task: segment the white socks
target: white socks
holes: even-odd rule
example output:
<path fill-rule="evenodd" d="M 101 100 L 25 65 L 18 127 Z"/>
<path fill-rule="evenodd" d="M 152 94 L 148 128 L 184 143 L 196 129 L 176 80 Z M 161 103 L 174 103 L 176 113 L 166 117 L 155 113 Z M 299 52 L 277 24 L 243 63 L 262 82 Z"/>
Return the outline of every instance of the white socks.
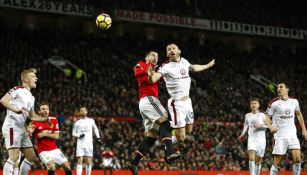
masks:
<path fill-rule="evenodd" d="M 28 175 L 28 173 L 31 168 L 32 163 L 30 162 L 26 159 L 24 159 L 20 167 L 20 175 Z"/>
<path fill-rule="evenodd" d="M 12 175 L 14 170 L 14 162 L 12 160 L 8 159 L 5 163 L 3 169 L 3 175 Z"/>
<path fill-rule="evenodd" d="M 92 165 L 86 165 L 86 175 L 91 175 Z"/>
<path fill-rule="evenodd" d="M 294 163 L 293 166 L 293 175 L 300 175 L 301 169 L 301 163 Z"/>
<path fill-rule="evenodd" d="M 249 167 L 250 175 L 255 175 L 255 169 L 256 171 L 255 166 L 255 161 L 249 161 Z"/>
<path fill-rule="evenodd" d="M 278 169 L 274 164 L 271 166 L 270 173 L 270 175 L 277 175 Z"/>
<path fill-rule="evenodd" d="M 256 168 L 255 175 L 259 175 L 261 170 L 262 165 L 261 164 L 257 165 L 256 163 Z"/>
<path fill-rule="evenodd" d="M 77 175 L 82 175 L 82 171 L 83 167 L 81 163 L 81 165 L 77 164 L 77 168 L 76 171 Z"/>

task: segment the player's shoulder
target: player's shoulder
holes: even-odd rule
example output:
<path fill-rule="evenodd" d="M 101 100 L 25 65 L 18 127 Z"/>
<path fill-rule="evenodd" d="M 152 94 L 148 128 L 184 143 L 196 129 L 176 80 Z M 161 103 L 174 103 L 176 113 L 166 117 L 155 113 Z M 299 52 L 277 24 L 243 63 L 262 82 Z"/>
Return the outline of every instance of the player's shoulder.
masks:
<path fill-rule="evenodd" d="M 268 107 L 270 107 L 279 100 L 279 97 L 274 97 L 276 98 L 271 99 L 268 104 Z"/>
<path fill-rule="evenodd" d="M 294 102 L 298 102 L 298 99 L 296 98 L 291 96 L 290 98 L 289 96 L 289 100 Z"/>
<path fill-rule="evenodd" d="M 56 117 L 52 116 L 50 116 L 47 118 L 51 121 L 56 121 L 57 122 L 58 121 Z"/>
<path fill-rule="evenodd" d="M 171 61 L 167 60 L 166 60 L 158 67 L 161 68 L 165 67 L 171 63 Z"/>
<path fill-rule="evenodd" d="M 20 91 L 25 89 L 25 87 L 21 86 L 16 86 L 12 88 L 11 88 L 9 92 L 9 94 L 15 91 Z"/>
<path fill-rule="evenodd" d="M 140 61 L 138 62 L 137 62 L 135 66 L 134 67 L 134 68 L 141 67 L 146 67 L 146 63 L 144 61 Z"/>

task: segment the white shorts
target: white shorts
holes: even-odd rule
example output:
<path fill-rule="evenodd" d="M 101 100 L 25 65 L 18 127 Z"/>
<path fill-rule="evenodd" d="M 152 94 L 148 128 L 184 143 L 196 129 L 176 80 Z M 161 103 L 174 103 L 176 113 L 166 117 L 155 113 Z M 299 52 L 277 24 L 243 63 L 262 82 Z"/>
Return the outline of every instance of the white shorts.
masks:
<path fill-rule="evenodd" d="M 249 137 L 248 142 L 248 146 L 247 144 L 248 150 L 248 151 L 252 151 L 251 150 L 255 151 L 257 156 L 260 157 L 264 157 L 265 151 L 266 143 L 265 139 L 264 141 L 260 141 L 256 139 L 250 139 Z"/>
<path fill-rule="evenodd" d="M 76 153 L 76 157 L 85 157 L 83 156 L 88 157 L 93 157 L 93 147 L 91 146 L 86 147 L 88 148 L 82 147 L 78 147 L 77 145 Z"/>
<path fill-rule="evenodd" d="M 285 155 L 288 149 L 299 149 L 299 150 L 301 149 L 299 141 L 297 137 L 297 136 L 293 137 L 278 139 L 274 139 L 274 145 L 272 154 L 281 155 Z"/>
<path fill-rule="evenodd" d="M 33 145 L 24 127 L 13 126 L 4 124 L 2 127 L 2 131 L 5 142 L 6 149 L 17 148 L 29 148 L 33 147 Z"/>
<path fill-rule="evenodd" d="M 143 119 L 143 123 L 145 128 L 145 132 L 146 132 L 154 128 L 155 130 L 159 130 L 159 125 L 155 123 L 157 119 L 158 119 L 163 116 L 167 115 L 167 113 L 165 109 L 157 98 L 152 96 L 146 96 L 141 99 L 139 103 L 139 109 Z"/>
<path fill-rule="evenodd" d="M 193 124 L 194 122 L 194 116 L 191 99 L 189 97 L 187 100 L 181 101 L 177 100 L 177 101 L 170 99 L 168 101 L 168 106 L 169 112 L 171 116 L 172 121 L 171 122 L 171 126 L 174 128 L 182 128 L 186 126 L 186 124 Z"/>
<path fill-rule="evenodd" d="M 39 156 L 40 160 L 44 163 L 47 168 L 48 166 L 48 162 L 53 161 L 58 165 L 62 165 L 64 163 L 68 161 L 66 157 L 61 151 L 62 150 L 56 149 L 54 150 L 48 151 L 44 151 L 39 154 Z"/>

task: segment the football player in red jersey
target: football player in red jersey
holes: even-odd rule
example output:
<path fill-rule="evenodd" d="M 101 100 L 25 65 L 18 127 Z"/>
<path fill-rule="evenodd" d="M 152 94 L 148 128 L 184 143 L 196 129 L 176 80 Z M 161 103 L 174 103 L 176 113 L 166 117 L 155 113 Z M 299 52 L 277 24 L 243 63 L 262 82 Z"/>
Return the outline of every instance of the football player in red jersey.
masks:
<path fill-rule="evenodd" d="M 53 175 L 55 174 L 56 164 L 60 165 L 64 168 L 66 175 L 72 175 L 72 173 L 68 160 L 55 143 L 55 139 L 59 139 L 59 133 L 60 133 L 57 119 L 54 117 L 50 117 L 49 114 L 49 106 L 46 104 L 41 104 L 39 113 L 40 113 L 42 117 L 48 117 L 48 122 L 31 122 L 28 128 L 28 132 L 31 134 L 34 133 L 39 157 L 43 163 L 44 163 L 48 170 L 48 175 Z"/>
<path fill-rule="evenodd" d="M 181 155 L 173 152 L 172 145 L 171 131 L 170 122 L 168 121 L 167 112 L 158 99 L 158 82 L 152 84 L 148 82 L 147 67 L 153 67 L 157 64 L 158 60 L 158 53 L 154 51 L 150 51 L 146 54 L 145 61 L 139 61 L 134 68 L 134 75 L 138 81 L 139 93 L 139 98 L 140 100 L 139 105 L 139 109 L 143 119 L 143 123 L 145 128 L 145 137 L 139 146 L 135 157 L 132 162 L 127 165 L 133 175 L 138 175 L 138 170 L 137 165 L 145 154 L 149 151 L 150 147 L 154 145 L 157 136 L 159 135 L 166 148 L 166 154 L 165 159 L 168 163 L 174 160 L 181 158 Z"/>

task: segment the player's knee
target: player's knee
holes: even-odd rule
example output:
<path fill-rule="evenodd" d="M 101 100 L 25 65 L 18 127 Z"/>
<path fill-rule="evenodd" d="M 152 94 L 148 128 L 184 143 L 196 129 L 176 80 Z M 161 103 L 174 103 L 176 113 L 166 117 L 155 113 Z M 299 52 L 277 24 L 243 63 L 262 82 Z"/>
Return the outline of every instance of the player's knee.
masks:
<path fill-rule="evenodd" d="M 55 163 L 51 161 L 47 163 L 46 162 L 47 169 L 53 171 L 56 169 Z"/>
<path fill-rule="evenodd" d="M 297 157 L 293 158 L 293 163 L 301 163 L 301 158 L 300 157 Z"/>
<path fill-rule="evenodd" d="M 178 135 L 176 136 L 178 141 L 180 142 L 184 142 L 185 138 L 185 135 Z"/>
<path fill-rule="evenodd" d="M 71 168 L 69 164 L 67 163 L 63 164 L 62 166 L 65 171 L 67 171 L 71 170 Z"/>

